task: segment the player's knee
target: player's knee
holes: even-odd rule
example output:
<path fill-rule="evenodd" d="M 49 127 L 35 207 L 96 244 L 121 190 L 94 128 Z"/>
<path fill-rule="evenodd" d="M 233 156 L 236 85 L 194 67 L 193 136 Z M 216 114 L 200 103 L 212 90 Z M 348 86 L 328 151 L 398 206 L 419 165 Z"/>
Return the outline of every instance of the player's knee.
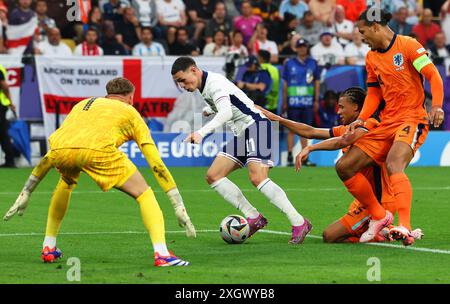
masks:
<path fill-rule="evenodd" d="M 386 167 L 389 175 L 395 174 L 396 173 L 400 173 L 404 171 L 404 166 L 400 161 L 393 159 L 394 160 L 390 160 L 386 161 Z"/>
<path fill-rule="evenodd" d="M 353 171 L 349 165 L 348 162 L 344 161 L 341 160 L 343 159 L 339 159 L 336 163 L 335 168 L 338 175 L 342 181 L 344 181 L 350 178 L 354 175 Z"/>
<path fill-rule="evenodd" d="M 67 180 L 61 179 L 60 180 L 57 187 L 60 189 L 65 190 L 71 191 L 75 188 L 76 184 L 76 183 L 65 181 Z"/>
<path fill-rule="evenodd" d="M 324 230 L 322 234 L 322 238 L 324 243 L 333 243 L 335 238 L 334 237 L 328 230 Z"/>
<path fill-rule="evenodd" d="M 208 171 L 205 177 L 205 179 L 209 185 L 213 184 L 214 183 L 221 179 L 223 176 L 220 175 L 215 172 Z"/>
<path fill-rule="evenodd" d="M 256 187 L 262 183 L 267 177 L 259 174 L 250 174 L 249 177 L 252 184 Z"/>

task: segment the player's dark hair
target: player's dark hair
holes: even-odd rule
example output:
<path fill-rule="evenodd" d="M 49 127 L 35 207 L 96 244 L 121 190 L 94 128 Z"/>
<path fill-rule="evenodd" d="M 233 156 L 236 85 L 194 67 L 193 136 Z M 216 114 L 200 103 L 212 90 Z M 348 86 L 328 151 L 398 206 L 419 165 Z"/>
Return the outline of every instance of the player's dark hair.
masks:
<path fill-rule="evenodd" d="M 359 112 L 362 108 L 367 94 L 365 90 L 359 87 L 350 87 L 341 93 L 340 97 L 346 97 L 352 102 L 358 106 L 358 107 Z"/>
<path fill-rule="evenodd" d="M 358 20 L 363 21 L 364 21 L 367 26 L 371 26 L 376 23 L 385 26 L 388 24 L 392 17 L 391 13 L 377 6 L 373 6 L 368 8 L 364 11 L 360 15 Z"/>
<path fill-rule="evenodd" d="M 134 92 L 135 88 L 133 84 L 128 79 L 120 77 L 118 77 L 109 81 L 106 86 L 106 90 L 108 95 L 121 95 L 125 96 L 129 94 Z"/>
<path fill-rule="evenodd" d="M 192 66 L 196 66 L 196 62 L 190 57 L 186 56 L 184 56 L 176 59 L 172 66 L 171 70 L 171 74 L 174 75 L 180 71 L 185 71 Z"/>
<path fill-rule="evenodd" d="M 270 61 L 271 55 L 269 51 L 265 50 L 262 50 L 262 49 L 258 51 L 258 56 L 262 59 L 263 63 L 269 63 Z"/>

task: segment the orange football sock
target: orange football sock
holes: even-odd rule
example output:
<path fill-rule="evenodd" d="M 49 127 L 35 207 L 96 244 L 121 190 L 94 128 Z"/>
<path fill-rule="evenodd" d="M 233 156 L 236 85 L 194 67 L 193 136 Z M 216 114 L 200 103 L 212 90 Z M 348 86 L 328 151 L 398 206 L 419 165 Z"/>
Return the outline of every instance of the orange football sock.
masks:
<path fill-rule="evenodd" d="M 374 220 L 379 220 L 385 217 L 386 211 L 381 205 L 373 192 L 372 187 L 366 177 L 360 173 L 356 173 L 358 174 L 343 182 L 349 192 L 360 202 L 366 207 Z"/>
<path fill-rule="evenodd" d="M 405 173 L 397 173 L 390 176 L 390 180 L 393 187 L 398 215 L 399 224 L 410 230 L 411 230 L 410 219 L 410 214 L 412 202 L 412 188 L 409 179 Z"/>
<path fill-rule="evenodd" d="M 349 243 L 359 243 L 359 239 L 358 237 L 350 236 L 352 237 L 349 237 L 345 240 Z"/>

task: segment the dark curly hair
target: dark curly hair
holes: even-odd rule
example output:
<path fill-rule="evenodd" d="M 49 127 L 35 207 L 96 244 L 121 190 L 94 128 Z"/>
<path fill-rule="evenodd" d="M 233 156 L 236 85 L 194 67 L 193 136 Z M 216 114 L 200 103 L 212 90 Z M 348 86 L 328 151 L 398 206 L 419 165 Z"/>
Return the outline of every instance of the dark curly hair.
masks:
<path fill-rule="evenodd" d="M 340 97 L 346 97 L 350 99 L 350 101 L 357 105 L 359 112 L 362 108 L 365 100 L 367 94 L 365 90 L 359 87 L 350 87 L 341 93 Z"/>

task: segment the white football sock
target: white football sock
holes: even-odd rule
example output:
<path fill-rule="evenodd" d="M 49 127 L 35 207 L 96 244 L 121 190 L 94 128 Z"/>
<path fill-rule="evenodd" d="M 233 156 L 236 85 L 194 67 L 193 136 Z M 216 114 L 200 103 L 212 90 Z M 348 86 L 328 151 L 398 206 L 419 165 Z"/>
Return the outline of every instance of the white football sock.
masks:
<path fill-rule="evenodd" d="M 278 208 L 284 213 L 285 213 L 292 225 L 293 226 L 299 226 L 304 223 L 304 219 L 297 211 L 293 206 L 287 197 L 286 193 L 276 184 L 269 178 L 267 178 L 258 185 L 257 189 L 263 193 L 270 201 L 273 204 Z"/>
<path fill-rule="evenodd" d="M 45 247 L 49 247 L 51 249 L 55 247 L 56 247 L 56 237 L 49 236 L 45 236 L 43 244 L 43 250 Z"/>
<path fill-rule="evenodd" d="M 169 256 L 170 254 L 166 246 L 166 244 L 162 243 L 155 243 L 157 244 L 153 244 L 153 248 L 155 253 L 157 253 L 162 256 Z"/>
<path fill-rule="evenodd" d="M 211 184 L 211 187 L 217 191 L 223 198 L 243 213 L 245 217 L 254 218 L 258 217 L 259 213 L 250 203 L 245 197 L 239 188 L 232 182 L 228 178 L 224 177 L 215 182 Z"/>

